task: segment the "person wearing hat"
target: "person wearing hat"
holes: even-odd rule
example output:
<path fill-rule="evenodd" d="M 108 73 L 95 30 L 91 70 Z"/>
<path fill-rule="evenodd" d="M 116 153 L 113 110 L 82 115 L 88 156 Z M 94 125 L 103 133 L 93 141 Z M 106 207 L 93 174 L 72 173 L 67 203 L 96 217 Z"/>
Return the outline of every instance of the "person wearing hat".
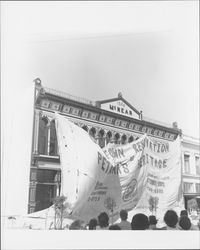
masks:
<path fill-rule="evenodd" d="M 158 230 L 157 225 L 156 227 L 157 223 L 157 220 L 155 216 L 151 215 L 150 217 L 149 215 L 149 230 Z"/>

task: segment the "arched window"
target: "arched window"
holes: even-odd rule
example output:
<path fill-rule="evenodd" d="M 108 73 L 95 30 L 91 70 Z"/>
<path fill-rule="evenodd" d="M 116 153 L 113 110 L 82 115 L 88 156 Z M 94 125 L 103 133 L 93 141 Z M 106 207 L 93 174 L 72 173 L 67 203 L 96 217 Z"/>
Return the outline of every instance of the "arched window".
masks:
<path fill-rule="evenodd" d="M 58 149 L 56 131 L 55 124 L 55 120 L 53 120 L 50 122 L 47 117 L 41 117 L 39 121 L 39 129 L 38 148 L 38 153 L 42 155 L 58 156 Z"/>
<path fill-rule="evenodd" d="M 82 129 L 83 129 L 88 132 L 88 127 L 85 125 L 83 125 Z"/>
<path fill-rule="evenodd" d="M 110 132 L 109 130 L 106 135 L 106 143 L 107 145 L 110 141 L 111 143 L 112 134 L 111 130 Z"/>
<path fill-rule="evenodd" d="M 58 155 L 58 154 L 57 147 L 58 149 L 57 142 L 56 130 L 55 125 L 55 120 L 52 120 L 50 124 L 50 143 L 49 154 L 50 156 L 54 156 Z"/>
<path fill-rule="evenodd" d="M 124 144 L 126 143 L 127 137 L 125 134 L 121 137 L 121 143 Z"/>
<path fill-rule="evenodd" d="M 130 136 L 128 140 L 129 143 L 133 142 L 134 139 L 133 136 Z"/>
<path fill-rule="evenodd" d="M 96 129 L 93 127 L 92 127 L 89 132 L 90 136 L 92 136 L 94 138 L 96 133 Z"/>
<path fill-rule="evenodd" d="M 43 155 L 47 155 L 48 139 L 48 119 L 45 117 L 41 117 L 39 120 L 39 130 L 38 147 L 38 153 Z"/>
<path fill-rule="evenodd" d="M 120 134 L 118 133 L 116 133 L 114 137 L 114 142 L 115 144 L 119 144 Z"/>
<path fill-rule="evenodd" d="M 102 149 L 105 145 L 105 140 L 104 136 L 105 132 L 102 128 L 99 132 L 99 145 Z"/>

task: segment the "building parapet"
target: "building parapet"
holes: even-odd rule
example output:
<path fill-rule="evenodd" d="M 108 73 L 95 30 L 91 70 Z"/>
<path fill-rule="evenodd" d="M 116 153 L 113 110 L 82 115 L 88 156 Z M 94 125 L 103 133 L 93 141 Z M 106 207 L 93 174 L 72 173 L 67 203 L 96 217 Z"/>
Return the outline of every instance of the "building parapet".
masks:
<path fill-rule="evenodd" d="M 69 99 L 75 101 L 86 104 L 90 105 L 95 106 L 95 102 L 87 99 L 85 98 L 80 97 L 76 96 L 63 92 L 53 89 L 45 87 L 42 88 L 46 91 L 44 92 L 46 92 L 53 95 Z"/>
<path fill-rule="evenodd" d="M 142 120 L 148 122 L 156 124 L 169 128 L 174 128 L 173 125 L 173 124 L 162 122 L 145 116 L 144 115 Z M 178 128 L 177 130 L 179 130 Z"/>
<path fill-rule="evenodd" d="M 45 87 L 43 87 L 44 91 L 47 93 L 64 98 L 65 98 L 81 103 L 93 106 L 98 106 L 96 102 L 85 98 L 80 97 L 73 95 L 60 91 L 51 88 Z M 168 128 L 174 128 L 173 124 L 163 122 L 144 116 L 143 116 L 142 120 L 148 122 L 152 123 Z M 179 131 L 178 127 L 177 130 L 178 131 Z"/>
<path fill-rule="evenodd" d="M 190 136 L 184 134 L 182 135 L 183 143 L 186 143 L 199 146 L 200 148 L 200 138 L 198 138 Z"/>

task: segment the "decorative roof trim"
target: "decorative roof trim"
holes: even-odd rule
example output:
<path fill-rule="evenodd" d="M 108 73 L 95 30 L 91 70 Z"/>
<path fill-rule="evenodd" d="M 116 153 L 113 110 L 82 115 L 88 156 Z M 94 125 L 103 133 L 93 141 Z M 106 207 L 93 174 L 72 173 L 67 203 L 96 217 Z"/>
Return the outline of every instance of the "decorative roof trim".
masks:
<path fill-rule="evenodd" d="M 123 95 L 118 95 L 118 97 L 104 100 L 95 102 L 98 104 L 96 105 L 99 105 L 115 101 L 120 101 L 118 100 L 122 101 L 129 107 L 133 110 L 134 110 L 139 116 L 141 112 L 139 111 L 135 108 L 128 102 L 121 96 Z"/>

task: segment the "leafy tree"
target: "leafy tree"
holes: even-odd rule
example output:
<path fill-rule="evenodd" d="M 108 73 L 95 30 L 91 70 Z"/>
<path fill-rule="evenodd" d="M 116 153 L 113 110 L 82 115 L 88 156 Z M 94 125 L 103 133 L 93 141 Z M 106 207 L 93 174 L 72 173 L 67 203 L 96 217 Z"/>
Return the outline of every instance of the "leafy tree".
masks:
<path fill-rule="evenodd" d="M 157 197 L 153 197 L 151 195 L 148 201 L 149 203 L 149 209 L 152 213 L 153 215 L 154 211 L 156 215 L 157 208 L 159 207 L 157 207 L 159 200 L 159 198 Z"/>
<path fill-rule="evenodd" d="M 63 228 L 63 221 L 66 215 L 66 211 L 70 206 L 70 205 L 67 201 L 67 197 L 66 197 L 62 195 L 63 196 L 59 196 L 55 197 L 53 204 L 54 203 L 55 216 L 54 219 L 54 229 L 58 230 L 62 230 Z"/>

